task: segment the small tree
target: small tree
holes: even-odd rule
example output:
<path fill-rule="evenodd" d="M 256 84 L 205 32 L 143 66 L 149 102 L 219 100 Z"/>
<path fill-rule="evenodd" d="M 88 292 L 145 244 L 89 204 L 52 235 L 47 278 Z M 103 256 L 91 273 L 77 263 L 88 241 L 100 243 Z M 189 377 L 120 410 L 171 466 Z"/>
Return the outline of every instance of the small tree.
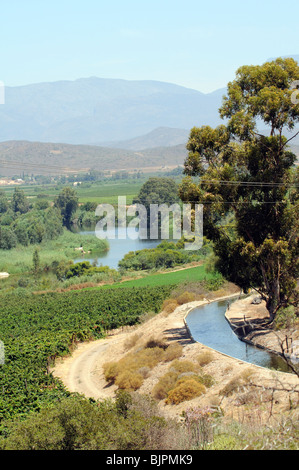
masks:
<path fill-rule="evenodd" d="M 12 199 L 12 203 L 11 203 L 13 211 L 16 213 L 16 212 L 25 213 L 29 211 L 29 204 L 24 192 L 24 191 L 19 188 L 16 187 L 14 191 Z"/>
<path fill-rule="evenodd" d="M 147 212 L 147 227 L 150 228 L 151 224 L 158 224 L 158 227 L 161 228 L 161 218 L 159 213 L 158 215 L 158 221 L 151 218 L 150 206 L 156 204 L 159 206 L 163 204 L 170 206 L 175 203 L 178 203 L 179 201 L 178 187 L 176 183 L 173 179 L 164 177 L 151 177 L 143 184 L 137 197 L 133 200 L 133 204 L 137 203 L 142 205 L 146 208 Z"/>
<path fill-rule="evenodd" d="M 40 269 L 40 258 L 38 249 L 36 248 L 33 253 L 33 269 L 35 274 L 39 274 L 38 273 Z"/>
<path fill-rule="evenodd" d="M 78 198 L 76 192 L 73 188 L 65 187 L 60 193 L 55 200 L 54 205 L 56 207 L 60 210 L 62 217 L 63 221 L 63 225 L 69 228 L 70 226 L 73 214 L 75 213 L 78 207 Z"/>

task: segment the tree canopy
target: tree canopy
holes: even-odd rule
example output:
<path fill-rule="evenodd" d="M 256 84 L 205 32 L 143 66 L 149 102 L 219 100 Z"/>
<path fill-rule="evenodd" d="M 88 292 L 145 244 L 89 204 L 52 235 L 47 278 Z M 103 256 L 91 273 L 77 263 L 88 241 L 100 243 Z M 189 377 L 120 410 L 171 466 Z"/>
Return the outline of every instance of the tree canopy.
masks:
<path fill-rule="evenodd" d="M 288 144 L 297 133 L 294 129 L 299 119 L 299 106 L 292 101 L 292 84 L 299 79 L 299 65 L 292 59 L 280 59 L 257 66 L 243 66 L 237 70 L 235 80 L 228 84 L 227 94 L 219 111 L 226 123 L 214 129 L 208 126 L 195 127 L 191 130 L 187 147 L 189 153 L 185 163 L 185 177 L 180 186 L 180 197 L 185 202 L 200 203 L 204 204 L 204 229 L 206 236 L 213 241 L 217 260 L 217 267 L 222 274 L 245 289 L 254 288 L 265 298 L 272 320 L 281 305 L 296 301 L 295 287 L 299 272 L 298 247 L 299 171 L 294 166 L 296 156 L 290 151 Z M 287 138 L 284 134 L 293 130 L 293 135 Z"/>
<path fill-rule="evenodd" d="M 75 190 L 69 187 L 65 187 L 59 194 L 55 200 L 54 206 L 60 210 L 63 221 L 63 223 L 66 227 L 70 226 L 72 216 L 76 211 L 78 207 L 78 198 Z"/>

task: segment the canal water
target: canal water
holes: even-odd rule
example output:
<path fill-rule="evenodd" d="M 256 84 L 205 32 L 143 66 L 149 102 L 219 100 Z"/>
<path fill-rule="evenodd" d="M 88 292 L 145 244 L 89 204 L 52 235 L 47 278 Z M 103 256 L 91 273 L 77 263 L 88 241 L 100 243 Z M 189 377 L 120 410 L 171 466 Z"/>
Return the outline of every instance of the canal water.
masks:
<path fill-rule="evenodd" d="M 247 344 L 239 339 L 233 332 L 228 322 L 225 317 L 225 313 L 227 306 L 227 301 L 223 301 L 213 302 L 204 306 L 196 308 L 189 313 L 186 319 L 187 324 L 195 340 L 218 351 L 241 360 L 257 365 L 268 368 L 290 372 L 286 362 L 279 356 Z M 92 263 L 96 260 L 98 266 L 105 265 L 118 270 L 118 263 L 129 251 L 137 251 L 146 248 L 155 248 L 162 240 L 145 240 L 139 239 L 134 228 L 125 238 L 123 232 L 117 230 L 115 239 L 108 237 L 110 249 L 107 253 L 102 253 L 90 255 L 87 254 L 73 261 L 78 262 L 87 260 Z M 95 235 L 95 230 L 79 230 L 82 235 Z"/>
<path fill-rule="evenodd" d="M 279 370 L 286 372 L 290 372 L 288 366 L 281 356 L 271 353 L 248 344 L 242 341 L 236 336 L 225 317 L 225 313 L 227 308 L 227 300 L 218 301 L 196 308 L 189 313 L 186 319 L 187 324 L 195 341 L 199 342 L 217 351 L 246 362 L 267 368 Z M 230 298 L 230 303 L 233 301 Z"/>

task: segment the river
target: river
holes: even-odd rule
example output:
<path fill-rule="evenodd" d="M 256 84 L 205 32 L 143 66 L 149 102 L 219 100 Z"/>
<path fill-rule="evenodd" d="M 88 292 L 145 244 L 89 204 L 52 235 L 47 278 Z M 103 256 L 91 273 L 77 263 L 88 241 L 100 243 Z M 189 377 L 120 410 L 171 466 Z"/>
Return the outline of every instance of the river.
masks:
<path fill-rule="evenodd" d="M 124 256 L 126 254 L 131 251 L 136 251 L 147 248 L 155 248 L 162 240 L 147 240 L 139 239 L 136 235 L 137 233 L 135 229 L 129 228 L 127 230 L 127 236 L 123 238 L 126 233 L 126 229 L 116 229 L 115 234 L 115 239 L 110 238 L 111 234 L 107 233 L 107 238 L 110 248 L 108 252 L 89 255 L 91 254 L 86 254 L 74 260 L 75 263 L 85 261 L 90 261 L 92 264 L 96 259 L 97 266 L 103 265 L 108 266 L 111 268 L 118 269 L 118 263 Z M 75 230 L 84 235 L 95 235 L 95 230 L 81 230 Z"/>

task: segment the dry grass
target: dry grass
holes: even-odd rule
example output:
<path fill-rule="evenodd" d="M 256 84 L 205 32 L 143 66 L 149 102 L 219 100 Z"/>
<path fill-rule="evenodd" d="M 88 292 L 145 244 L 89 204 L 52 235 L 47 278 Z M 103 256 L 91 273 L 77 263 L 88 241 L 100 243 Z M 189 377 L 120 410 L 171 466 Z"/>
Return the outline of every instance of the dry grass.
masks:
<path fill-rule="evenodd" d="M 157 384 L 153 388 L 152 393 L 153 397 L 159 400 L 165 399 L 166 404 L 177 404 L 201 395 L 206 392 L 206 387 L 212 386 L 214 382 L 213 378 L 207 374 L 203 374 L 200 367 L 197 363 L 187 360 L 181 360 L 175 359 L 170 365 L 167 373 L 161 377 Z"/>
<path fill-rule="evenodd" d="M 208 350 L 200 353 L 196 358 L 200 366 L 202 367 L 208 364 L 214 360 L 214 356 L 212 352 Z"/>
<path fill-rule="evenodd" d="M 176 343 L 167 344 L 164 338 L 159 337 L 157 338 L 149 338 L 142 348 L 130 352 L 117 362 L 115 361 L 108 362 L 103 365 L 103 369 L 105 380 L 109 383 L 113 383 L 121 389 L 131 390 L 136 390 L 141 387 L 145 378 L 149 376 L 152 369 L 160 363 L 172 361 L 181 356 L 183 349 L 181 345 Z M 127 348 L 140 339 L 140 335 L 132 335 L 132 336 L 126 346 Z"/>
<path fill-rule="evenodd" d="M 180 295 L 176 298 L 178 305 L 182 305 L 187 303 L 192 302 L 196 300 L 195 294 L 187 291 L 186 291 Z"/>
<path fill-rule="evenodd" d="M 163 303 L 162 308 L 162 312 L 163 310 L 164 314 L 169 314 L 173 312 L 178 306 L 179 305 L 175 299 L 166 299 Z"/>
<path fill-rule="evenodd" d="M 183 377 L 177 381 L 175 386 L 168 394 L 166 401 L 167 404 L 172 404 L 177 405 L 182 402 L 189 400 L 204 394 L 206 390 L 205 386 L 195 379 L 188 377 Z"/>
<path fill-rule="evenodd" d="M 223 396 L 228 396 L 235 392 L 236 391 L 241 390 L 245 390 L 246 384 L 247 386 L 250 382 L 253 373 L 252 369 L 248 368 L 249 369 L 245 369 L 242 373 L 237 376 L 233 377 L 223 388 L 219 393 Z"/>
<path fill-rule="evenodd" d="M 127 351 L 131 349 L 136 346 L 136 344 L 141 337 L 143 335 L 140 333 L 135 333 L 127 337 L 124 343 L 124 350 Z"/>

